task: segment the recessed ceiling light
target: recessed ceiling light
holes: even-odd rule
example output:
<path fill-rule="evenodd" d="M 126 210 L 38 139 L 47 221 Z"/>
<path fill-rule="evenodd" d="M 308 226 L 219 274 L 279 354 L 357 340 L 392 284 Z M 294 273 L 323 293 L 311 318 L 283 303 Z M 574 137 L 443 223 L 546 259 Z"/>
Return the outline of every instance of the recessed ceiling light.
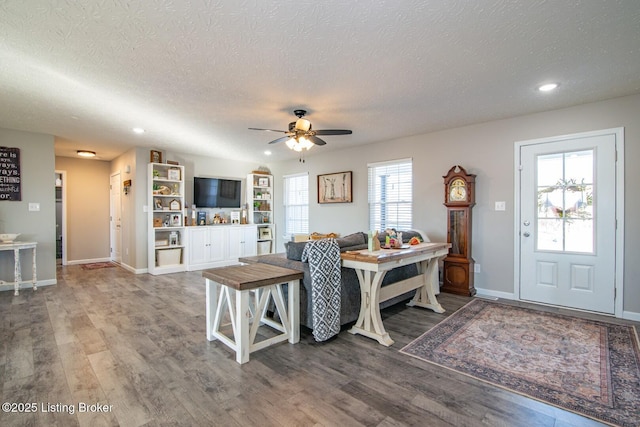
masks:
<path fill-rule="evenodd" d="M 268 156 L 272 154 L 272 152 L 268 150 L 263 152 L 265 153 L 264 154 Z"/>
<path fill-rule="evenodd" d="M 96 155 L 96 153 L 94 151 L 82 150 L 77 150 L 77 155 L 83 157 L 89 158 L 97 156 Z"/>
<path fill-rule="evenodd" d="M 145 130 L 142 128 L 137 127 L 132 129 L 134 133 L 138 134 L 142 134 L 145 133 Z"/>
<path fill-rule="evenodd" d="M 542 92 L 547 92 L 555 90 L 559 85 L 560 84 L 554 83 L 547 83 L 549 84 L 544 84 L 538 87 L 538 90 Z"/>

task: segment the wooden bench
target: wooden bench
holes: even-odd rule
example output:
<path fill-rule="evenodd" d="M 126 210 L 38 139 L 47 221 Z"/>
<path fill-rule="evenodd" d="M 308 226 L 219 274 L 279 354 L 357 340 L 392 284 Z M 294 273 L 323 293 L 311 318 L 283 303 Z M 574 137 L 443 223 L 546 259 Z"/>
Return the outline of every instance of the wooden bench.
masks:
<path fill-rule="evenodd" d="M 293 344 L 299 342 L 299 282 L 303 277 L 303 273 L 299 271 L 266 264 L 256 264 L 238 265 L 205 270 L 202 274 L 206 281 L 206 332 L 208 341 L 219 340 L 236 352 L 236 361 L 241 364 L 248 362 L 250 353 L 286 340 Z M 260 325 L 266 325 L 282 333 L 256 342 L 256 337 Z M 232 338 L 221 331 L 223 316 L 229 314 L 232 330 Z M 268 304 L 272 299 L 280 321 L 266 317 Z M 282 284 L 288 284 L 288 304 L 285 304 Z M 255 301 L 250 303 L 250 293 L 255 294 Z"/>

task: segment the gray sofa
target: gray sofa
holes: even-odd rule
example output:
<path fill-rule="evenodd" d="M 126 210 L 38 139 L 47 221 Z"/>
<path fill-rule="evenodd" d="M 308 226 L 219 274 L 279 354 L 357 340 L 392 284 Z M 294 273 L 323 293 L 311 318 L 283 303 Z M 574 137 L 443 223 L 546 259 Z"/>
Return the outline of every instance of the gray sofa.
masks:
<path fill-rule="evenodd" d="M 259 262 L 297 270 L 305 272 L 300 291 L 300 323 L 313 330 L 312 302 L 311 297 L 312 282 L 308 263 L 301 261 L 302 253 L 306 242 L 285 242 L 286 253 L 272 254 L 241 258 L 240 262 Z M 342 326 L 356 321 L 359 315 L 361 300 L 359 283 L 354 269 L 342 267 L 341 272 L 341 305 L 340 322 Z M 341 252 L 352 250 L 367 249 L 367 233 L 358 232 L 336 239 Z M 418 275 L 417 267 L 413 264 L 393 269 L 385 275 L 382 286 Z M 414 295 L 415 291 L 411 291 L 380 304 L 382 309 L 402 301 L 409 299 Z M 407 242 L 411 237 L 416 236 L 426 241 L 426 236 L 417 231 L 404 231 L 403 236 L 403 241 Z M 378 236 L 383 245 L 387 235 L 383 233 Z"/>

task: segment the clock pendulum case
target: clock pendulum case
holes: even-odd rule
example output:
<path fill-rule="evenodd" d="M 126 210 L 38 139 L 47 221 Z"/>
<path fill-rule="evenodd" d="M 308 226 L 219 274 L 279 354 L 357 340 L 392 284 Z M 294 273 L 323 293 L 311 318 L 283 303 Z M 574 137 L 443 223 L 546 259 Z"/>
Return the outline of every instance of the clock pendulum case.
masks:
<path fill-rule="evenodd" d="M 440 291 L 467 296 L 472 296 L 476 294 L 476 290 L 474 286 L 474 261 L 471 255 L 472 239 L 472 208 L 475 204 L 475 179 L 476 175 L 467 173 L 461 166 L 457 165 L 452 167 L 444 177 L 445 200 L 444 204 L 447 208 L 447 240 L 451 247 L 443 262 L 443 285 Z"/>

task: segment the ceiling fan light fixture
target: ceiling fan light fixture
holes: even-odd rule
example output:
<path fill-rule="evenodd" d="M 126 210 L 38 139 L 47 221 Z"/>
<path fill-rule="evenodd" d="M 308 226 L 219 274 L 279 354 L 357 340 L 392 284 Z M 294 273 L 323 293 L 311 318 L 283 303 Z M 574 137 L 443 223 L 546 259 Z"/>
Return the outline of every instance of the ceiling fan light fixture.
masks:
<path fill-rule="evenodd" d="M 295 130 L 307 132 L 311 129 L 311 122 L 308 120 L 303 118 L 299 118 L 295 123 Z"/>

